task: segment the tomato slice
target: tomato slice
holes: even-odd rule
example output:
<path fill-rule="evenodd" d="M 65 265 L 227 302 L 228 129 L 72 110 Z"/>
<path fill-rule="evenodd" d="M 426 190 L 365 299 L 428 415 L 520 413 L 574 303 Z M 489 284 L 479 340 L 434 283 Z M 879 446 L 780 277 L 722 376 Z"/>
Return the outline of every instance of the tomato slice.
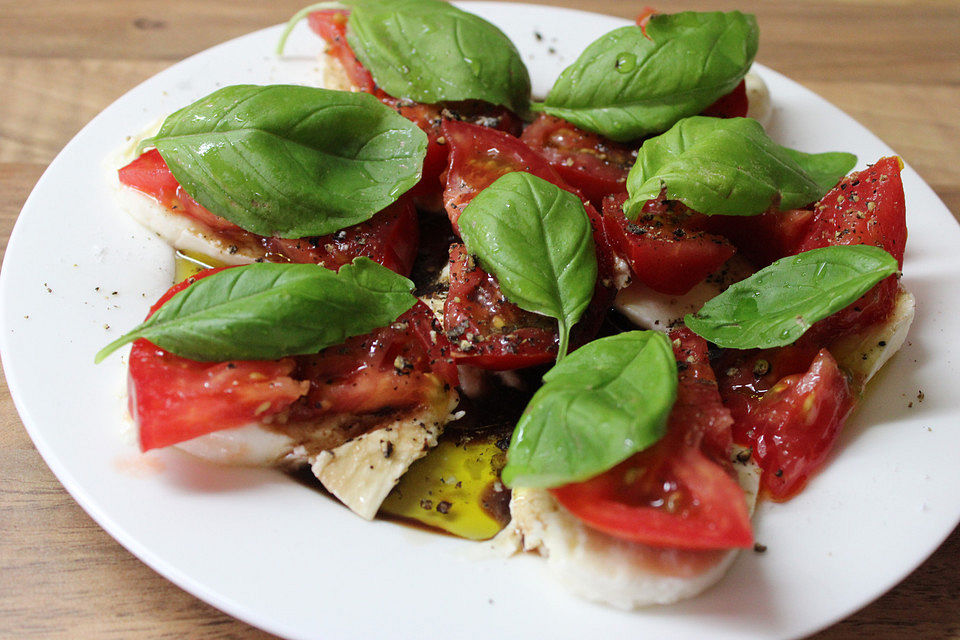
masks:
<path fill-rule="evenodd" d="M 444 205 L 455 231 L 460 214 L 473 197 L 500 177 L 513 171 L 524 171 L 543 179 L 582 198 L 581 194 L 564 181 L 547 160 L 519 139 L 506 133 L 465 122 L 444 121 L 441 128 L 450 152 L 443 196 Z"/>
<path fill-rule="evenodd" d="M 204 224 L 214 231 L 221 231 L 247 233 L 238 226 L 206 209 L 190 196 L 177 181 L 157 149 L 152 149 L 145 152 L 118 171 L 120 182 L 153 197 L 163 206 L 177 213 L 183 214 Z"/>
<path fill-rule="evenodd" d="M 325 415 L 346 414 L 360 415 L 396 411 L 428 403 L 439 393 L 459 384 L 456 366 L 450 354 L 450 346 L 429 308 L 421 301 L 390 325 L 367 334 L 351 338 L 341 345 L 330 347 L 316 354 L 296 357 L 297 367 L 293 377 L 309 381 L 309 390 L 301 401 L 292 406 L 288 417 L 292 422 L 309 421 Z"/>
<path fill-rule="evenodd" d="M 458 363 L 494 370 L 509 370 L 546 363 L 556 358 L 557 342 L 556 322 L 550 318 L 522 310 L 516 305 L 507 301 L 494 277 L 484 271 L 459 243 L 450 247 L 450 286 L 444 306 L 444 331 L 454 346 L 454 357 Z"/>
<path fill-rule="evenodd" d="M 279 262 L 281 256 L 291 262 L 304 263 L 314 263 L 335 270 L 359 256 L 365 256 L 402 275 L 409 275 L 417 255 L 419 240 L 418 216 L 410 198 L 404 197 L 366 221 L 326 236 L 294 239 L 264 238 L 262 243 L 268 251 L 278 256 L 268 255 L 268 259 Z"/>
<path fill-rule="evenodd" d="M 313 12 L 307 15 L 308 25 L 316 33 L 326 41 L 328 54 L 336 58 L 340 62 L 352 84 L 360 91 L 373 93 L 376 86 L 371 74 L 356 57 L 346 38 L 346 26 L 350 11 L 333 9 Z"/>
<path fill-rule="evenodd" d="M 565 181 L 582 192 L 595 207 L 599 208 L 604 197 L 626 191 L 626 177 L 637 156 L 637 149 L 614 142 L 594 133 L 585 131 L 562 119 L 546 114 L 542 114 L 524 130 L 521 138 L 528 146 L 542 154 Z"/>
<path fill-rule="evenodd" d="M 726 445 L 730 439 L 731 416 L 721 403 L 714 375 L 710 367 L 706 342 L 685 328 L 670 333 L 679 367 L 679 383 L 676 403 L 669 417 L 667 435 L 654 446 L 631 457 L 610 470 L 588 481 L 570 484 L 550 490 L 560 503 L 588 526 L 621 539 L 657 546 L 690 549 L 726 549 L 752 546 L 753 539 L 744 492 L 727 470 Z M 726 449 L 717 458 L 717 447 Z"/>
<path fill-rule="evenodd" d="M 900 172 L 902 166 L 899 157 L 885 157 L 865 170 L 851 174 L 843 180 L 814 206 L 814 217 L 805 240 L 799 245 L 798 252 L 827 246 L 865 244 L 883 248 L 896 258 L 901 269 L 907 235 L 904 196 Z M 893 310 L 898 284 L 896 274 L 880 282 L 862 297 L 843 310 L 815 324 L 809 332 L 825 343 L 840 336 L 856 333 L 868 326 L 884 319 Z"/>
<path fill-rule="evenodd" d="M 702 111 L 700 115 L 714 117 L 723 118 L 746 117 L 748 110 L 748 99 L 746 89 L 745 80 L 741 80 L 741 82 L 729 93 L 719 98 L 713 103 Z"/>
<path fill-rule="evenodd" d="M 260 422 L 284 412 L 286 422 L 309 421 L 329 414 L 387 415 L 428 402 L 458 383 L 456 367 L 450 355 L 450 346 L 428 307 L 419 302 L 391 325 L 313 355 L 292 357 L 271 361 L 200 362 L 176 356 L 140 338 L 131 349 L 129 372 L 129 408 L 139 430 L 142 450 L 168 446 L 219 430 Z M 223 269 L 209 269 L 174 286 L 151 307 L 150 314 L 189 284 Z"/>
<path fill-rule="evenodd" d="M 762 486 L 774 500 L 785 501 L 800 492 L 810 478 L 825 462 L 854 403 L 848 380 L 840 370 L 831 354 L 825 349 L 818 350 L 809 367 L 793 373 L 805 359 L 809 361 L 810 345 L 802 345 L 796 348 L 755 353 L 737 366 L 731 367 L 722 378 L 721 388 L 736 420 L 735 441 L 752 448 L 754 458 L 763 471 Z M 769 380 L 788 371 L 772 387 L 766 388 Z M 742 383 L 752 375 L 758 381 L 752 385 Z M 751 368 L 763 374 L 758 376 L 751 372 Z"/>
<path fill-rule="evenodd" d="M 628 263 L 634 276 L 655 291 L 671 295 L 682 295 L 722 266 L 735 252 L 734 246 L 725 238 L 703 231 L 703 217 L 691 211 L 679 203 L 659 199 L 647 201 L 635 222 L 629 222 L 621 209 L 627 194 L 607 197 L 603 204 L 603 223 L 606 236 L 614 252 Z"/>
<path fill-rule="evenodd" d="M 710 216 L 706 226 L 707 230 L 725 237 L 746 257 L 758 268 L 765 267 L 777 259 L 797 253 L 801 245 L 805 240 L 814 216 L 813 209 L 797 209 L 785 211 L 772 211 L 755 216 Z"/>

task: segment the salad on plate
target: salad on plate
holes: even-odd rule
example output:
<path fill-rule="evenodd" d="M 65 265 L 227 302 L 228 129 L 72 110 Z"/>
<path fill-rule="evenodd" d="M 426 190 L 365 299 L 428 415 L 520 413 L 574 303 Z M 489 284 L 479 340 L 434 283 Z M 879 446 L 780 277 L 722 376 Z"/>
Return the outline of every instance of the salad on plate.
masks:
<path fill-rule="evenodd" d="M 316 4 L 297 14 L 318 36 L 324 88 L 294 85 L 225 86 L 166 117 L 118 151 L 113 178 L 118 205 L 177 250 L 182 279 L 154 304 L 144 322 L 99 352 L 99 360 L 131 342 L 127 401 L 143 450 L 174 446 L 216 463 L 308 469 L 321 485 L 360 517 L 402 519 L 474 540 L 488 540 L 505 553 L 529 551 L 543 554 L 565 584 L 582 596 L 626 609 L 690 598 L 719 580 L 739 550 L 755 548 L 750 516 L 758 499 L 789 500 L 820 470 L 868 382 L 905 340 L 913 316 L 914 298 L 898 283 L 907 233 L 900 158 L 876 158 L 856 172 L 857 158 L 840 150 L 806 153 L 779 145 L 763 129 L 771 107 L 762 79 L 750 73 L 759 37 L 754 17 L 738 12 L 645 14 L 592 42 L 537 101 L 518 50 L 498 28 L 477 16 L 438 0 L 377 1 Z"/>

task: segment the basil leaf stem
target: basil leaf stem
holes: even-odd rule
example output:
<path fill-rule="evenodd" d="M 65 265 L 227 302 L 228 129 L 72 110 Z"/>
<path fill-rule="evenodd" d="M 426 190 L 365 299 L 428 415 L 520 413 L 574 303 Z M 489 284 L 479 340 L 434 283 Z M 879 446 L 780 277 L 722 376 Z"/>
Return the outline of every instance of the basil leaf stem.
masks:
<path fill-rule="evenodd" d="M 853 168 L 857 158 L 851 154 L 838 152 L 809 154 L 783 147 L 772 141 L 757 121 L 747 118 L 718 118 L 695 116 L 680 121 L 664 134 L 645 141 L 639 151 L 637 161 L 628 174 L 627 189 L 630 196 L 623 206 L 628 218 L 635 219 L 646 201 L 658 197 L 665 187 L 667 199 L 681 201 L 695 211 L 709 215 L 754 215 L 766 212 L 772 205 L 784 210 L 804 206 L 819 199 Z"/>
<path fill-rule="evenodd" d="M 534 395 L 516 426 L 501 479 L 510 487 L 554 487 L 591 478 L 611 468 L 631 455 L 652 445 L 664 435 L 668 416 L 675 400 L 678 381 L 676 359 L 666 334 L 653 331 L 631 331 L 593 341 L 573 352 L 544 376 L 544 384 Z"/>
<path fill-rule="evenodd" d="M 483 268 L 495 276 L 506 298 L 523 309 L 556 318 L 559 325 L 558 362 L 567 354 L 570 331 L 591 301 L 597 277 L 597 262 L 590 222 L 581 200 L 574 195 L 542 179 L 525 172 L 512 172 L 502 176 L 478 194 L 466 207 L 457 222 L 468 250 L 477 256 Z"/>
<path fill-rule="evenodd" d="M 416 125 L 370 95 L 290 85 L 241 85 L 226 87 L 170 115 L 152 141 L 181 186 L 204 207 L 255 234 L 288 238 L 325 235 L 364 221 L 393 202 L 419 181 L 426 152 L 427 137 Z"/>
<path fill-rule="evenodd" d="M 622 27 L 606 34 L 588 46 L 576 61 L 562 72 L 543 104 L 534 108 L 569 121 L 579 127 L 622 142 L 665 131 L 680 118 L 698 113 L 737 86 L 752 64 L 758 45 L 758 28 L 754 16 L 734 11 L 729 13 L 713 12 L 704 13 L 690 12 L 653 16 L 644 30 L 637 26 Z"/>
<path fill-rule="evenodd" d="M 199 280 L 173 296 L 141 325 L 103 348 L 94 358 L 97 363 L 125 344 L 143 338 L 176 355 L 201 361 L 277 359 L 286 356 L 312 353 L 389 324 L 415 304 L 413 282 L 364 257 L 359 257 L 336 272 L 313 264 L 258 263 L 224 270 Z"/>
<path fill-rule="evenodd" d="M 721 347 L 743 349 L 786 346 L 796 341 L 816 322 L 850 305 L 883 279 L 897 272 L 897 260 L 883 249 L 866 245 L 841 245 L 816 249 L 783 258 L 732 286 L 706 303 L 696 314 L 687 314 L 685 324 L 697 334 Z"/>

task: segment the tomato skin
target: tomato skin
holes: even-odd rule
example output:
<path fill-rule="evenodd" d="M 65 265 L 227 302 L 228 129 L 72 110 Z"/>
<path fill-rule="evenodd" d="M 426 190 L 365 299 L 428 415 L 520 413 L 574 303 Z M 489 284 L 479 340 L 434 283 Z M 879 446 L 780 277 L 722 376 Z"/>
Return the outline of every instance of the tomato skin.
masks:
<path fill-rule="evenodd" d="M 657 546 L 690 549 L 724 549 L 750 547 L 753 539 L 744 492 L 727 471 L 726 450 L 717 458 L 716 448 L 729 442 L 732 419 L 720 401 L 715 378 L 709 364 L 706 342 L 685 328 L 670 333 L 678 363 L 679 377 L 677 400 L 668 420 L 667 434 L 656 444 L 592 479 L 550 490 L 559 502 L 588 526 L 621 539 Z"/>
<path fill-rule="evenodd" d="M 637 157 L 637 149 L 608 140 L 597 134 L 585 131 L 562 119 L 546 114 L 542 114 L 524 130 L 521 139 L 530 147 L 541 154 L 565 181 L 582 192 L 596 208 L 600 208 L 604 197 L 626 191 L 626 176 Z"/>
<path fill-rule="evenodd" d="M 735 252 L 734 246 L 725 238 L 700 230 L 704 223 L 699 215 L 691 212 L 680 204 L 657 200 L 648 201 L 635 222 L 629 222 L 621 209 L 627 194 L 607 197 L 603 204 L 603 224 L 606 236 L 613 251 L 628 263 L 635 277 L 653 290 L 670 295 L 683 295 L 726 262 Z"/>
<path fill-rule="evenodd" d="M 752 262 L 758 269 L 767 266 L 778 259 L 790 255 L 796 254 L 806 238 L 814 216 L 813 209 L 797 209 L 785 211 L 773 211 L 754 216 L 710 216 L 705 229 L 727 238 L 739 252 Z"/>
<path fill-rule="evenodd" d="M 785 375 L 758 399 L 752 401 L 744 417 L 737 417 L 736 440 L 752 449 L 756 461 L 763 471 L 761 485 L 774 500 L 784 501 L 799 493 L 812 475 L 822 466 L 833 447 L 842 427 L 854 404 L 849 382 L 830 353 L 825 349 L 818 351 L 807 371 Z"/>
<path fill-rule="evenodd" d="M 899 157 L 885 157 L 865 170 L 851 174 L 844 179 L 814 206 L 814 217 L 805 240 L 798 246 L 798 252 L 827 246 L 865 244 L 883 248 L 896 258 L 902 269 L 907 232 L 903 187 L 900 175 L 901 165 Z M 825 343 L 842 336 L 856 333 L 888 316 L 894 305 L 898 286 L 897 276 L 893 275 L 879 283 L 862 297 L 841 311 L 815 324 L 808 333 Z"/>
<path fill-rule="evenodd" d="M 325 236 L 294 239 L 264 238 L 262 243 L 268 251 L 295 263 L 313 263 L 335 270 L 359 256 L 364 256 L 402 275 L 409 275 L 417 255 L 419 240 L 419 229 L 417 211 L 408 197 L 402 198 L 366 221 Z M 273 255 L 267 255 L 268 259 L 279 261 Z"/>

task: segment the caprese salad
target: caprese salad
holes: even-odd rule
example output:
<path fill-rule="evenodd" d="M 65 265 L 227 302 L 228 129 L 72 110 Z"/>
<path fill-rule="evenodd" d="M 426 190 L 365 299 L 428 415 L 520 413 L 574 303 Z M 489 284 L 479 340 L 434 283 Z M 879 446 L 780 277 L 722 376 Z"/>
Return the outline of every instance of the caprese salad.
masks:
<path fill-rule="evenodd" d="M 857 158 L 844 152 L 803 153 L 770 140 L 760 122 L 770 107 L 761 82 L 749 73 L 759 41 L 756 20 L 740 12 L 654 14 L 598 38 L 564 71 L 542 101 L 532 100 L 527 70 L 514 45 L 494 24 L 439 0 L 370 0 L 312 5 L 299 14 L 324 41 L 325 88 L 287 85 L 224 87 L 169 116 L 126 148 L 114 185 L 122 207 L 169 242 L 183 259 L 201 265 L 154 303 L 143 323 L 98 353 L 98 360 L 130 342 L 128 404 L 144 450 L 174 446 L 219 463 L 309 468 L 322 485 L 361 517 L 401 516 L 472 539 L 493 538 L 503 549 L 540 551 L 572 590 L 623 609 L 691 597 L 719 579 L 737 550 L 754 546 L 750 518 L 757 496 L 787 501 L 820 469 L 868 380 L 902 344 L 913 316 L 913 299 L 898 283 L 907 233 L 899 158 L 884 158 L 852 174 Z"/>

